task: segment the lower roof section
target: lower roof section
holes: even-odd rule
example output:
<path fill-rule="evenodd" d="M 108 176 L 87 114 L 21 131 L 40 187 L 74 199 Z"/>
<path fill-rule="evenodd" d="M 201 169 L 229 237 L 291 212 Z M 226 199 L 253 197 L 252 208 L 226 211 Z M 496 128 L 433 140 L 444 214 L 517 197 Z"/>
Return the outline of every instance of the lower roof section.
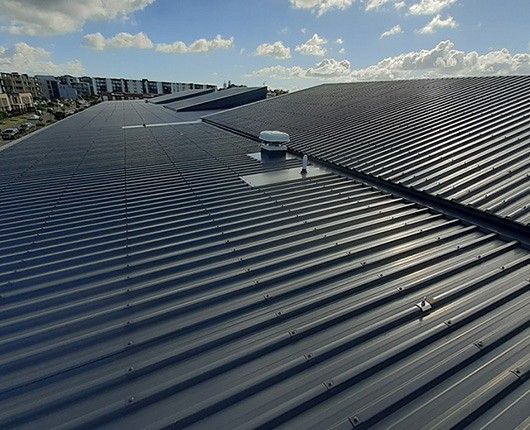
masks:
<path fill-rule="evenodd" d="M 530 384 L 530 253 L 518 245 L 339 175 L 328 173 L 251 187 L 240 177 L 298 167 L 301 161 L 295 158 L 267 166 L 247 154 L 256 153 L 257 143 L 204 124 L 130 129 L 122 129 L 111 104 L 88 110 L 0 153 L 0 164 L 18 157 L 26 162 L 4 171 L 0 199 L 0 428 L 272 428 L 512 428 L 526 425 Z"/>
<path fill-rule="evenodd" d="M 200 110 L 225 109 L 233 108 L 266 99 L 267 95 L 267 87 L 233 87 L 206 94 L 184 100 L 181 100 L 165 104 L 164 107 L 179 112 L 183 112 Z"/>
<path fill-rule="evenodd" d="M 197 89 L 187 90 L 166 94 L 148 99 L 149 103 L 160 104 L 164 104 L 181 100 L 183 100 L 195 97 L 199 95 L 210 93 L 215 91 L 215 88 L 203 88 Z"/>

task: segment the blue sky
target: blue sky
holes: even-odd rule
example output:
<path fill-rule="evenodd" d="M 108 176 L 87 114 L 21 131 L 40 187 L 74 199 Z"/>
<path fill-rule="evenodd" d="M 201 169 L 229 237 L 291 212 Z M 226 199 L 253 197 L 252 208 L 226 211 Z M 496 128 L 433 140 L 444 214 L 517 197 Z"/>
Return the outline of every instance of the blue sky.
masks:
<path fill-rule="evenodd" d="M 145 77 L 159 80 L 204 82 L 221 84 L 225 81 L 255 85 L 265 83 L 271 86 L 295 89 L 326 82 L 441 76 L 530 73 L 530 0 L 195 0 L 73 0 L 0 0 L 0 67 L 2 71 L 15 70 L 32 73 L 68 73 L 136 78 Z"/>

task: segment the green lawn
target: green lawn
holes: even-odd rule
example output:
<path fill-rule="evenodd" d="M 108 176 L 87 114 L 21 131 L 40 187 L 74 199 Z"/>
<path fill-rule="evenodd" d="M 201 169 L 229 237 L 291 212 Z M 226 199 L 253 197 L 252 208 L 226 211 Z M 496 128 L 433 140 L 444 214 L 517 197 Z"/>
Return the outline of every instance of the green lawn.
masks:
<path fill-rule="evenodd" d="M 7 128 L 17 127 L 23 123 L 30 121 L 26 118 L 26 115 L 21 115 L 19 116 L 12 117 L 1 119 L 0 122 L 0 129 L 3 130 Z"/>

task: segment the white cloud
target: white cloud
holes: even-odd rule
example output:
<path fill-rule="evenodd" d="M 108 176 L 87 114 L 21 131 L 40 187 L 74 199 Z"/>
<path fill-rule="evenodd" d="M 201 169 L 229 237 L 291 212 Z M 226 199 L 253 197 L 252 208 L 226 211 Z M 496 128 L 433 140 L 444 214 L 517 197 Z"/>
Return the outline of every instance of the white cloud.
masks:
<path fill-rule="evenodd" d="M 342 38 L 337 38 L 336 41 L 337 44 L 342 45 L 344 42 Z"/>
<path fill-rule="evenodd" d="M 316 32 L 310 39 L 301 45 L 296 46 L 295 50 L 300 53 L 305 55 L 324 56 L 327 51 L 325 47 L 327 43 L 327 39 L 321 38 Z"/>
<path fill-rule="evenodd" d="M 324 60 L 313 67 L 307 69 L 297 66 L 289 67 L 277 66 L 261 69 L 253 72 L 251 76 L 270 77 L 286 79 L 301 78 L 315 78 L 329 80 L 352 81 L 383 80 L 461 76 L 479 76 L 521 74 L 530 74 L 530 53 L 511 54 L 506 48 L 481 54 L 475 51 L 466 52 L 455 49 L 453 42 L 447 40 L 440 43 L 430 50 L 413 51 L 384 59 L 376 64 L 362 69 L 352 69 L 349 62 L 330 59 Z"/>
<path fill-rule="evenodd" d="M 155 50 L 163 53 L 174 54 L 197 53 L 206 53 L 217 50 L 231 49 L 234 45 L 234 36 L 227 39 L 223 38 L 221 35 L 217 35 L 214 39 L 208 40 L 203 38 L 195 41 L 188 45 L 181 41 L 177 41 L 171 44 L 161 43 L 156 44 Z"/>
<path fill-rule="evenodd" d="M 264 43 L 259 45 L 256 49 L 256 55 L 261 56 L 269 56 L 278 59 L 286 59 L 291 58 L 291 51 L 289 47 L 284 46 L 280 40 L 272 44 Z"/>
<path fill-rule="evenodd" d="M 368 11 L 374 10 L 378 10 L 385 5 L 391 1 L 392 0 L 367 0 L 366 3 L 365 10 Z"/>
<path fill-rule="evenodd" d="M 301 78 L 305 77 L 306 73 L 306 69 L 298 66 L 287 67 L 280 65 L 275 66 L 267 67 L 254 71 L 247 76 L 261 77 L 276 78 L 286 79 L 297 78 Z"/>
<path fill-rule="evenodd" d="M 431 34 L 435 33 L 438 29 L 451 28 L 456 28 L 457 24 L 453 17 L 449 16 L 447 19 L 442 19 L 440 15 L 436 15 L 427 25 L 420 29 L 415 31 L 420 34 Z"/>
<path fill-rule="evenodd" d="M 434 15 L 440 13 L 444 9 L 454 4 L 458 0 L 422 0 L 418 3 L 414 4 L 410 6 L 409 10 L 411 14 L 416 15 Z"/>
<path fill-rule="evenodd" d="M 400 25 L 396 25 L 381 34 L 380 39 L 387 37 L 391 37 L 401 33 L 403 33 L 403 31 Z"/>
<path fill-rule="evenodd" d="M 0 46 L 0 69 L 6 71 L 17 71 L 21 73 L 36 74 L 43 74 L 60 75 L 64 74 L 79 75 L 84 74 L 84 68 L 79 60 L 75 60 L 61 64 L 53 63 L 51 53 L 40 47 L 34 47 L 24 43 L 18 43 L 10 49 Z"/>
<path fill-rule="evenodd" d="M 343 10 L 347 8 L 351 7 L 355 0 L 289 0 L 292 6 L 297 9 L 306 9 L 310 10 L 320 16 L 324 14 L 333 9 Z"/>
<path fill-rule="evenodd" d="M 288 67 L 277 65 L 279 66 L 266 67 L 253 72 L 250 76 L 255 76 L 287 79 L 298 78 L 311 78 L 333 80 L 348 78 L 351 74 L 351 65 L 349 61 L 345 60 L 340 61 L 335 59 L 324 59 L 313 67 L 307 69 L 297 66 Z"/>
<path fill-rule="evenodd" d="M 85 35 L 84 38 L 86 46 L 96 50 L 102 50 L 115 48 L 116 49 L 134 48 L 137 49 L 152 49 L 154 46 L 149 37 L 142 32 L 133 35 L 129 33 L 123 32 L 117 34 L 111 38 L 105 38 L 100 32 Z"/>
<path fill-rule="evenodd" d="M 3 24 L 0 28 L 12 34 L 20 35 L 41 36 L 63 34 L 81 31 L 86 22 L 91 21 L 111 20 L 128 17 L 134 12 L 143 9 L 156 0 L 114 0 L 110 1 L 98 0 L 85 0 L 81 1 L 69 0 L 0 0 L 0 20 Z"/>
<path fill-rule="evenodd" d="M 344 54 L 346 51 L 346 50 L 344 47 L 340 49 L 339 52 L 340 54 Z"/>
<path fill-rule="evenodd" d="M 385 7 L 386 5 L 391 4 L 395 7 L 394 8 L 398 10 L 406 6 L 405 2 L 404 1 L 394 0 L 366 0 L 365 5 L 365 10 L 368 11 L 377 11 Z"/>
<path fill-rule="evenodd" d="M 346 60 L 324 59 L 313 67 L 308 69 L 306 73 L 306 77 L 327 78 L 338 78 L 342 77 L 347 76 L 351 73 L 351 66 L 350 62 Z"/>
<path fill-rule="evenodd" d="M 506 49 L 480 54 L 475 51 L 466 52 L 454 49 L 454 42 L 447 40 L 440 43 L 430 50 L 415 51 L 387 58 L 372 66 L 354 71 L 352 75 L 352 80 L 399 79 L 405 79 L 423 77 L 463 76 L 478 76 L 516 74 L 530 73 L 530 54 L 524 53 L 512 54 Z"/>

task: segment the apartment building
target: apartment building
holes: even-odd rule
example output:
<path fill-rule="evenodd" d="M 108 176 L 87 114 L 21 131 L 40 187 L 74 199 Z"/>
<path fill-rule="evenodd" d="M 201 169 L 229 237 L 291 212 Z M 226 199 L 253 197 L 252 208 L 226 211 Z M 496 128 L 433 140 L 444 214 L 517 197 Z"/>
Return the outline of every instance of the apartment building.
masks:
<path fill-rule="evenodd" d="M 31 93 L 33 99 L 37 99 L 41 97 L 40 87 L 38 82 L 35 78 L 30 76 L 26 74 L 20 74 L 16 72 L 11 73 L 5 72 L 0 72 L 0 86 L 4 93 L 10 94 L 15 93 Z"/>
<path fill-rule="evenodd" d="M 29 92 L 18 92 L 8 93 L 0 91 L 0 111 L 8 113 L 15 112 L 27 112 L 34 109 L 34 100 L 32 94 Z"/>
<path fill-rule="evenodd" d="M 34 108 L 34 101 L 31 92 L 22 92 L 20 93 L 15 93 L 9 94 L 10 101 L 11 105 L 13 111 L 20 112 L 27 112 Z"/>
<path fill-rule="evenodd" d="M 35 75 L 35 80 L 39 83 L 41 97 L 48 100 L 54 100 L 60 98 L 59 87 L 59 83 L 60 83 L 56 77 L 49 75 Z"/>
<path fill-rule="evenodd" d="M 130 94 L 139 94 L 162 95 L 191 89 L 214 88 L 218 88 L 214 85 L 207 84 L 185 83 L 159 81 L 155 81 L 147 79 L 134 79 L 114 78 L 92 77 L 85 76 L 78 79 L 82 82 L 88 83 L 94 95 L 98 95 L 111 93 Z"/>
<path fill-rule="evenodd" d="M 98 77 L 83 76 L 79 77 L 68 75 L 57 76 L 45 75 L 38 75 L 32 77 L 25 74 L 11 73 L 1 73 L 0 85 L 4 93 L 31 93 L 34 99 L 41 99 L 54 100 L 64 98 L 74 99 L 109 94 L 134 95 L 145 95 L 149 96 L 169 94 L 192 89 L 201 89 L 212 88 L 217 89 L 216 85 L 159 81 L 155 81 L 147 79 L 133 79 Z"/>
<path fill-rule="evenodd" d="M 73 94 L 69 88 L 63 88 L 63 94 L 61 94 L 61 98 L 76 98 L 80 97 L 83 98 L 87 98 L 92 95 L 92 91 L 90 83 L 84 82 L 80 78 L 69 75 L 64 75 L 57 78 L 61 84 L 68 86 L 76 91 L 75 97 L 73 97 Z M 70 97 L 65 97 L 64 94 L 70 95 Z"/>

